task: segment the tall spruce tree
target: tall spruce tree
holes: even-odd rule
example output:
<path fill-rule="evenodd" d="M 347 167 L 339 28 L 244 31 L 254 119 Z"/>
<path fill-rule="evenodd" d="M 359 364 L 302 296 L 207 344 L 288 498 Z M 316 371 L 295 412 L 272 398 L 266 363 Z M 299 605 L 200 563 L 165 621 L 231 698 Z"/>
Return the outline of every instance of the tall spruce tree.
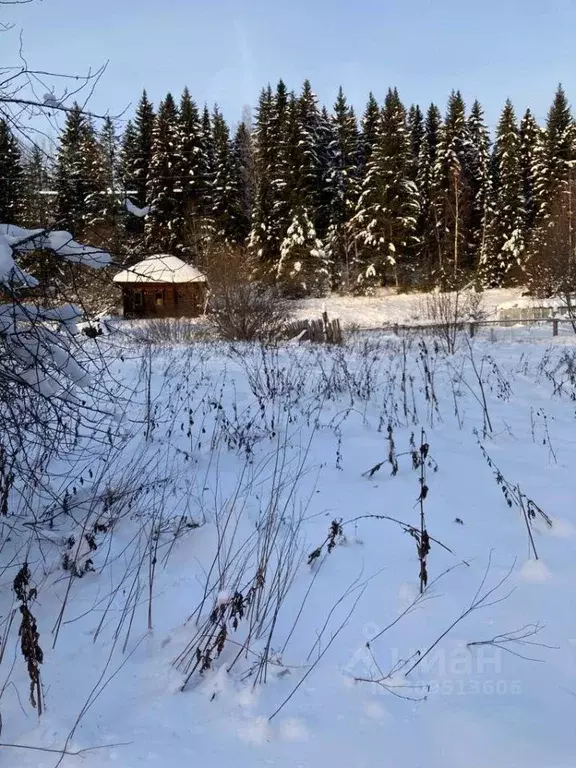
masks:
<path fill-rule="evenodd" d="M 294 112 L 296 101 L 294 95 L 289 93 L 284 82 L 280 80 L 274 93 L 270 87 L 262 92 L 258 112 L 255 135 L 256 194 L 251 237 L 251 245 L 261 259 L 264 270 L 276 275 L 283 240 L 290 224 L 291 203 L 290 194 L 290 177 L 293 147 L 291 145 L 291 116 Z"/>
<path fill-rule="evenodd" d="M 254 139 L 254 162 L 256 181 L 252 226 L 250 240 L 250 245 L 263 262 L 270 263 L 273 254 L 270 233 L 270 226 L 274 204 L 274 190 L 272 174 L 272 161 L 274 146 L 273 122 L 274 100 L 271 85 L 261 90 L 257 111 Z"/>
<path fill-rule="evenodd" d="M 378 137 L 378 128 L 381 111 L 377 101 L 372 92 L 370 92 L 367 104 L 362 118 L 361 125 L 360 165 L 363 173 L 365 173 Z"/>
<path fill-rule="evenodd" d="M 428 286 L 432 280 L 435 267 L 438 262 L 439 244 L 439 226 L 442 210 L 442 199 L 435 175 L 437 167 L 436 163 L 442 123 L 441 112 L 435 104 L 431 104 L 427 111 L 425 122 L 425 131 L 421 146 L 417 177 L 416 181 L 420 199 L 420 213 L 418 218 L 417 233 L 419 244 L 417 255 L 417 268 L 421 285 Z"/>
<path fill-rule="evenodd" d="M 547 166 L 546 171 L 548 189 L 551 193 L 559 184 L 566 184 L 576 157 L 576 132 L 570 106 L 563 88 L 559 85 L 549 112 L 547 120 L 545 145 Z"/>
<path fill-rule="evenodd" d="M 214 178 L 212 188 L 212 206 L 211 215 L 214 222 L 215 236 L 219 241 L 230 242 L 232 238 L 231 229 L 231 215 L 234 181 L 230 137 L 228 126 L 218 107 L 215 105 L 212 118 L 212 129 L 214 149 Z"/>
<path fill-rule="evenodd" d="M 229 238 L 232 243 L 239 246 L 246 246 L 251 230 L 255 191 L 254 164 L 254 154 L 251 130 L 244 120 L 239 123 L 234 136 L 231 149 L 231 180 Z"/>
<path fill-rule="evenodd" d="M 397 284 L 408 282 L 413 271 L 412 259 L 417 242 L 416 235 L 417 220 L 420 209 L 418 189 L 411 177 L 412 150 L 406 120 L 406 112 L 396 89 L 388 91 L 377 130 L 377 141 L 369 161 L 354 219 L 357 233 L 360 261 L 357 277 L 360 285 L 372 285 L 393 280 Z"/>
<path fill-rule="evenodd" d="M 102 223 L 101 214 L 101 199 L 105 183 L 101 171 L 101 157 L 93 123 L 83 112 L 79 104 L 74 104 L 72 109 L 67 113 L 65 126 L 60 141 L 57 159 L 56 184 L 57 197 L 56 210 L 57 225 L 69 231 L 74 235 L 80 237 L 89 236 L 93 229 Z"/>
<path fill-rule="evenodd" d="M 330 150 L 331 164 L 325 185 L 330 203 L 328 215 L 329 225 L 326 237 L 326 251 L 331 264 L 333 285 L 349 289 L 351 276 L 350 271 L 354 242 L 350 224 L 360 192 L 360 137 L 354 109 L 349 105 L 341 87 L 334 105 L 332 120 L 332 133 Z"/>
<path fill-rule="evenodd" d="M 468 121 L 468 127 L 470 142 L 468 152 L 467 165 L 470 187 L 470 219 L 469 242 L 470 260 L 472 268 L 476 270 L 485 259 L 488 239 L 488 231 L 493 213 L 491 166 L 490 141 L 489 132 L 485 122 L 483 108 L 477 99 L 473 104 Z"/>
<path fill-rule="evenodd" d="M 415 181 L 418 176 L 419 164 L 421 149 L 426 130 L 424 122 L 424 117 L 419 105 L 412 105 L 408 113 L 408 128 L 410 136 L 411 152 L 411 178 Z"/>
<path fill-rule="evenodd" d="M 276 271 L 277 278 L 292 295 L 302 295 L 306 294 L 323 295 L 329 288 L 330 272 L 324 247 L 318 236 L 317 226 L 322 174 L 319 153 L 319 136 L 321 117 L 316 97 L 308 80 L 305 80 L 300 97 L 292 100 L 289 109 L 289 139 L 290 157 L 289 180 L 290 222 L 281 245 Z"/>
<path fill-rule="evenodd" d="M 48 227 L 54 219 L 54 207 L 51 165 L 49 159 L 39 146 L 33 145 L 28 155 L 23 160 L 23 205 L 22 222 L 24 226 L 32 228 Z"/>
<path fill-rule="evenodd" d="M 517 283 L 520 278 L 525 248 L 525 217 L 519 130 L 513 106 L 510 100 L 507 101 L 498 124 L 494 149 L 494 166 L 495 170 L 494 187 L 495 210 L 490 229 L 489 243 L 486 258 L 481 266 L 482 279 L 488 286 L 495 287 Z"/>
<path fill-rule="evenodd" d="M 173 96 L 169 93 L 160 105 L 153 132 L 152 157 L 147 177 L 146 195 L 152 211 L 146 220 L 146 242 L 148 250 L 167 253 L 173 253 L 182 246 L 181 195 L 181 167 L 179 151 L 179 119 L 178 112 Z"/>
<path fill-rule="evenodd" d="M 24 188 L 20 149 L 16 140 L 5 121 L 0 118 L 0 223 L 20 223 L 20 218 L 23 212 L 23 202 Z"/>
<path fill-rule="evenodd" d="M 467 161 L 469 157 L 470 139 L 465 104 L 461 94 L 457 91 L 452 93 L 449 99 L 447 111 L 440 135 L 434 172 L 436 188 L 434 192 L 434 197 L 438 204 L 438 260 L 435 271 L 438 283 L 443 287 L 450 287 L 460 283 L 463 275 L 474 268 L 469 246 L 470 241 L 471 191 L 470 176 Z"/>
<path fill-rule="evenodd" d="M 148 196 L 148 174 L 152 163 L 155 119 L 155 114 L 153 105 L 148 98 L 145 90 L 142 95 L 135 114 L 134 125 L 136 136 L 135 146 L 130 175 L 135 190 L 134 201 L 139 207 L 144 207 L 149 203 Z"/>
<path fill-rule="evenodd" d="M 520 144 L 521 166 L 524 201 L 525 219 L 527 230 L 530 232 L 540 218 L 545 203 L 546 187 L 546 174 L 544 132 L 535 119 L 530 109 L 525 112 L 520 124 Z"/>
<path fill-rule="evenodd" d="M 207 194 L 204 163 L 204 155 L 205 147 L 203 129 L 198 108 L 189 91 L 186 87 L 181 97 L 179 113 L 179 125 L 178 150 L 181 177 L 180 181 L 182 190 L 180 198 L 183 236 L 182 249 L 184 253 L 190 254 L 196 259 L 200 258 L 195 248 L 197 244 L 194 235 L 201 225 L 203 216 L 207 214 L 204 205 L 204 196 Z"/>

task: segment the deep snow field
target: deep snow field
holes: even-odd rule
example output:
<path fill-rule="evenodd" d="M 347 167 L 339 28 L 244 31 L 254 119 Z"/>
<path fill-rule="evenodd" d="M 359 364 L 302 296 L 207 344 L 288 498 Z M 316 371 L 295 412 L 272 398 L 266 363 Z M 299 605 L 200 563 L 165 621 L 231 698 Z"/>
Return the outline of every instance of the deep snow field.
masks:
<path fill-rule="evenodd" d="M 431 336 L 356 333 L 340 349 L 288 344 L 276 348 L 218 343 L 147 347 L 119 334 L 84 343 L 87 355 L 97 349 L 107 363 L 97 380 L 112 402 L 101 399 L 98 428 L 81 427 L 70 456 L 51 463 L 38 488 L 14 490 L 10 517 L 3 518 L 0 604 L 2 745 L 0 764 L 28 768 L 151 768 L 224 767 L 335 768 L 572 768 L 576 763 L 576 342 L 567 332 L 554 340 L 546 328 L 486 330 L 470 341 L 463 334 L 453 355 Z M 38 625 L 45 710 L 40 719 L 29 701 L 29 681 L 17 638 L 21 615 L 11 584 L 26 560 L 38 595 L 29 605 Z M 25 502 L 35 505 L 33 525 Z"/>

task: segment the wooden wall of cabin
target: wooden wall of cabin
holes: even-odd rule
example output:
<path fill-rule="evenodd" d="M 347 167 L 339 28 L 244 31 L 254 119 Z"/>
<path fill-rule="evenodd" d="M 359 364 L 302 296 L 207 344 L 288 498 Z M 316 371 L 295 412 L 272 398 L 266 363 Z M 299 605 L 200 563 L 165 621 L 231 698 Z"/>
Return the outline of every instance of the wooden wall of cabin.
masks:
<path fill-rule="evenodd" d="M 128 318 L 164 318 L 197 317 L 203 314 L 206 296 L 206 283 L 173 284 L 144 283 L 140 284 L 122 284 L 124 316 Z"/>

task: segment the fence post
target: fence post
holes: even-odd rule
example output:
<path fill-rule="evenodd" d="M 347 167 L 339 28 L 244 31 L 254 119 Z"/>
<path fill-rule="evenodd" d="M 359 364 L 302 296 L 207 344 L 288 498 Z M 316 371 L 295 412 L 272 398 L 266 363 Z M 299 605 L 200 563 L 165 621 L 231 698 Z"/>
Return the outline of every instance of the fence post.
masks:
<path fill-rule="evenodd" d="M 553 331 L 553 336 L 558 336 L 558 321 L 557 319 L 553 319 L 552 323 Z"/>
<path fill-rule="evenodd" d="M 476 325 L 474 322 L 470 322 L 469 327 L 469 332 L 470 338 L 474 338 L 476 329 Z"/>

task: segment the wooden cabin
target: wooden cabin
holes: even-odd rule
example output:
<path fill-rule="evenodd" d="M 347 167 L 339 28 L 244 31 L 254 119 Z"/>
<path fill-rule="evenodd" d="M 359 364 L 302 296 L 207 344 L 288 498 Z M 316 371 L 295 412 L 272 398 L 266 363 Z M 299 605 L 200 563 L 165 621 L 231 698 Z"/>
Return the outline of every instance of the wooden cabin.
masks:
<path fill-rule="evenodd" d="M 128 318 L 165 318 L 198 317 L 204 313 L 207 293 L 206 277 L 196 268 L 175 256 L 160 254 L 146 259 L 115 275 L 113 281 L 122 287 L 124 316 Z"/>

